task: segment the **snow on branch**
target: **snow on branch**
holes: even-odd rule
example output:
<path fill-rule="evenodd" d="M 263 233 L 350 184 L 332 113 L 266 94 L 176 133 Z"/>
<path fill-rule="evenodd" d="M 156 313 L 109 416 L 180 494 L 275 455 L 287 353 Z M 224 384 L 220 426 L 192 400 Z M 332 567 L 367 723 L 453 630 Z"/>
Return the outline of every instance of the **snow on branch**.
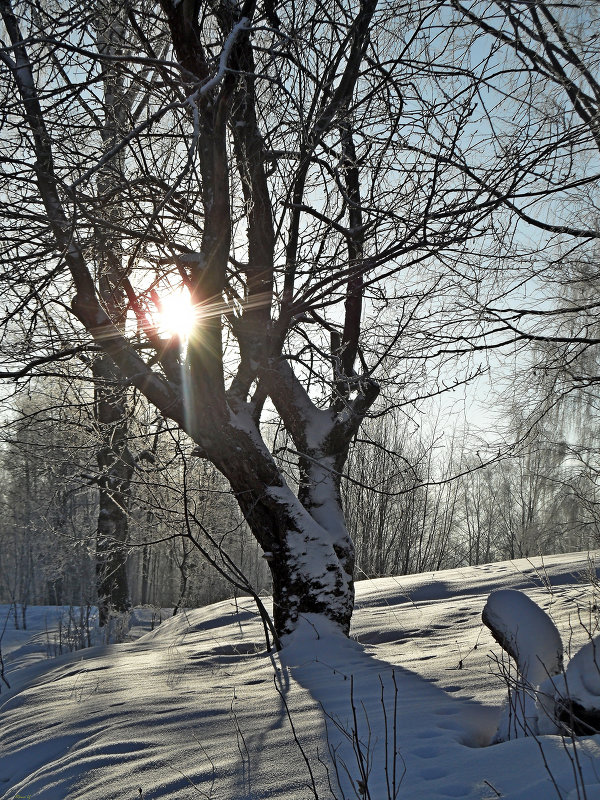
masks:
<path fill-rule="evenodd" d="M 241 33 L 249 29 L 250 21 L 248 17 L 243 17 L 232 29 L 226 39 L 219 60 L 219 67 L 215 75 L 202 86 L 198 91 L 198 95 L 201 96 L 209 92 L 217 86 L 223 79 L 225 75 L 230 54 L 237 39 Z"/>

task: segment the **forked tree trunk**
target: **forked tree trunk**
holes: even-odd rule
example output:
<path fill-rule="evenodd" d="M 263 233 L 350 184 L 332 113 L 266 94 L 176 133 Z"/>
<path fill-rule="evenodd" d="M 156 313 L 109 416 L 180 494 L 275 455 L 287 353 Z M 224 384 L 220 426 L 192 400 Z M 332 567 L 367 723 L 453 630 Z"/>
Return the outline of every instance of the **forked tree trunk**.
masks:
<path fill-rule="evenodd" d="M 297 496 L 289 487 L 260 436 L 259 429 L 245 408 L 229 415 L 229 424 L 217 429 L 217 425 L 197 431 L 199 438 L 211 449 L 205 453 L 229 481 L 242 511 L 269 564 L 273 580 L 274 624 L 279 637 L 291 632 L 302 614 L 318 614 L 326 617 L 348 634 L 354 599 L 354 547 L 345 524 L 340 495 L 340 477 L 353 433 L 357 430 L 365 410 L 377 397 L 378 387 L 373 382 L 349 407 L 345 416 L 329 410 L 319 410 L 312 403 L 285 360 L 281 358 L 264 377 L 272 388 L 271 395 L 280 413 L 288 422 L 288 428 L 300 452 L 300 488 Z"/>

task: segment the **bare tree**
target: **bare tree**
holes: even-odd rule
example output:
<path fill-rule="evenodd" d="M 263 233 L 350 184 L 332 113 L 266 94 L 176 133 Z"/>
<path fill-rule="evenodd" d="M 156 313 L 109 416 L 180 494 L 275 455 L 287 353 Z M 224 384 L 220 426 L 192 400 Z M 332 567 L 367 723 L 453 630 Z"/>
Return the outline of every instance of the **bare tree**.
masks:
<path fill-rule="evenodd" d="M 543 416 L 565 397 L 594 387 L 597 381 L 598 307 L 596 298 L 598 241 L 600 234 L 598 222 L 600 147 L 600 51 L 595 33 L 599 10 L 597 2 L 568 4 L 503 0 L 484 8 L 481 3 L 452 0 L 455 24 L 477 43 L 478 57 L 489 59 L 497 68 L 486 83 L 488 92 L 478 100 L 486 109 L 493 136 L 490 140 L 513 166 L 514 180 L 497 194 L 510 240 L 504 237 L 498 255 L 502 257 L 498 282 L 488 291 L 471 291 L 468 301 L 476 311 L 470 333 L 464 339 L 465 350 L 527 351 L 525 363 L 530 376 L 533 367 L 535 401 L 531 405 L 530 423 Z M 512 116 L 502 113 L 502 107 L 513 109 Z M 528 399 L 526 394 L 519 397 L 522 404 Z M 538 390 L 544 384 L 545 396 Z"/>
<path fill-rule="evenodd" d="M 390 413 L 365 424 L 348 461 L 347 478 L 344 483 L 344 503 L 348 525 L 355 541 L 359 574 L 369 577 L 404 574 L 454 567 L 461 563 L 464 556 L 462 544 L 462 507 L 459 502 L 463 490 L 462 461 L 467 458 L 467 440 L 459 438 L 456 432 L 441 430 L 439 418 L 432 414 L 420 430 L 415 421 L 401 414 Z"/>
<path fill-rule="evenodd" d="M 89 30 L 114 30 L 122 12 L 100 2 L 89 7 L 0 0 L 4 30 L 2 92 L 6 99 L 2 145 L 8 167 L 1 195 L 12 229 L 3 256 L 14 293 L 5 322 L 6 338 L 20 341 L 20 352 L 3 376 L 18 378 L 54 360 L 91 347 L 102 350 L 108 385 L 133 386 L 195 442 L 195 456 L 208 460 L 225 476 L 272 572 L 275 627 L 280 635 L 291 631 L 302 613 L 323 614 L 348 632 L 353 604 L 354 549 L 342 510 L 341 483 L 351 444 L 379 396 L 423 397 L 464 382 L 479 366 L 448 370 L 446 356 L 476 349 L 481 342 L 479 265 L 493 243 L 495 261 L 506 256 L 506 230 L 527 219 L 517 200 L 528 195 L 536 168 L 533 145 L 522 159 L 507 158 L 486 106 L 475 114 L 483 91 L 501 71 L 494 57 L 475 63 L 468 50 L 473 25 L 489 24 L 458 4 L 415 2 L 401 9 L 374 0 L 337 4 L 334 13 L 321 2 L 194 2 L 128 3 L 124 8 L 128 34 L 118 48 L 95 48 Z M 143 101 L 107 136 L 98 89 L 113 71 L 122 90 L 139 90 Z M 184 286 L 197 315 L 192 332 L 167 335 L 161 327 L 160 310 L 165 294 Z M 11 307 L 17 307 L 34 332 L 51 304 L 57 316 L 44 321 L 46 340 L 26 342 Z M 287 431 L 286 461 L 274 457 L 264 433 L 271 422 Z M 114 268 L 98 270 L 93 247 L 103 236 L 117 256 Z M 120 444 L 109 463 L 129 465 Z M 584 102 L 585 126 L 593 139 L 594 125 Z M 522 113 L 530 100 L 512 93 Z M 509 77 L 496 91 L 510 93 Z M 129 474 L 116 476 L 125 489 Z"/>

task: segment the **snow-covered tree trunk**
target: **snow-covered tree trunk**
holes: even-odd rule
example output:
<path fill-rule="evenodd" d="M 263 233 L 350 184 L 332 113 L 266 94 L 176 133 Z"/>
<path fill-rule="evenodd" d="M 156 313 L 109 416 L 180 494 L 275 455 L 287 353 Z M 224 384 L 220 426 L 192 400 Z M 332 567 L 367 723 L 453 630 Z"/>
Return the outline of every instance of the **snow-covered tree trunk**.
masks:
<path fill-rule="evenodd" d="M 266 379 L 270 395 L 293 441 L 298 454 L 299 478 L 298 496 L 294 497 L 286 488 L 275 493 L 283 503 L 286 518 L 290 521 L 282 544 L 272 551 L 271 569 L 281 608 L 275 610 L 277 621 L 294 622 L 301 611 L 320 611 L 336 621 L 348 632 L 353 605 L 354 547 L 346 526 L 341 499 L 340 482 L 350 443 L 380 389 L 374 381 L 366 381 L 352 401 L 348 401 L 344 410 L 317 409 L 287 362 L 281 361 L 276 369 L 271 370 Z"/>
<path fill-rule="evenodd" d="M 204 453 L 227 477 L 246 519 L 268 562 L 273 580 L 274 622 L 279 636 L 291 631 L 302 613 L 324 614 L 348 633 L 353 608 L 354 548 L 345 524 L 340 495 L 340 478 L 351 437 L 358 427 L 368 406 L 377 397 L 378 387 L 373 383 L 368 386 L 368 394 L 361 394 L 345 416 L 315 408 L 285 360 L 272 369 L 268 380 L 277 383 L 272 393 L 291 433 L 302 439 L 303 454 L 300 460 L 301 484 L 297 495 L 288 485 L 265 444 L 247 406 L 239 406 L 217 433 L 218 420 L 195 432 Z"/>

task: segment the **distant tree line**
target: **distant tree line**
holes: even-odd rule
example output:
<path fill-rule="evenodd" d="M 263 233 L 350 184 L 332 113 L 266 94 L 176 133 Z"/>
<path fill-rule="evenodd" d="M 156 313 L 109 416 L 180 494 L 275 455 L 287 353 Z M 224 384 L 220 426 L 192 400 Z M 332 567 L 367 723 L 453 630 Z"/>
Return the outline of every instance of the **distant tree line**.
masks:
<path fill-rule="evenodd" d="M 398 412 L 368 420 L 352 452 L 343 483 L 343 499 L 347 521 L 356 546 L 357 579 L 421 572 L 600 546 L 600 498 L 596 484 L 600 461 L 600 437 L 594 435 L 595 405 L 590 401 L 586 407 L 561 405 L 559 413 L 550 409 L 530 430 L 522 406 L 507 407 L 502 434 L 511 447 L 484 445 L 457 424 L 448 430 L 448 417 L 426 426 Z M 96 550 L 99 469 L 95 457 L 98 434 L 90 388 L 78 389 L 66 377 L 44 382 L 44 389 L 12 399 L 12 414 L 4 422 L 0 460 L 2 478 L 0 536 L 0 603 L 32 604 L 97 605 Z M 267 565 L 248 530 L 227 485 L 215 470 L 198 458 L 181 434 L 153 416 L 141 398 L 136 399 L 131 410 L 129 450 L 136 456 L 127 526 L 130 532 L 125 555 L 128 603 L 167 607 L 198 606 L 236 595 L 241 590 L 217 573 L 187 535 L 189 522 L 209 550 L 219 564 L 231 559 L 259 594 L 271 592 Z M 286 446 L 278 448 L 283 462 Z"/>
<path fill-rule="evenodd" d="M 0 449 L 0 473 L 2 477 L 0 535 L 0 603 L 33 604 L 98 604 L 97 559 L 98 485 L 102 477 L 95 456 L 98 437 L 92 395 L 76 391 L 70 380 L 48 381 L 32 395 L 19 395 L 3 425 Z M 231 557 L 259 592 L 268 586 L 267 566 L 253 540 L 221 475 L 190 453 L 190 444 L 182 442 L 179 433 L 151 419 L 141 401 L 132 417 L 129 445 L 136 462 L 128 512 L 129 536 L 125 552 L 127 604 L 167 607 L 201 605 L 235 595 L 231 583 L 214 570 L 187 538 L 186 512 L 194 517 L 193 528 L 200 537 L 203 529 L 215 539 L 203 541 L 218 562 Z M 114 548 L 121 553 L 123 547 L 117 541 Z"/>

